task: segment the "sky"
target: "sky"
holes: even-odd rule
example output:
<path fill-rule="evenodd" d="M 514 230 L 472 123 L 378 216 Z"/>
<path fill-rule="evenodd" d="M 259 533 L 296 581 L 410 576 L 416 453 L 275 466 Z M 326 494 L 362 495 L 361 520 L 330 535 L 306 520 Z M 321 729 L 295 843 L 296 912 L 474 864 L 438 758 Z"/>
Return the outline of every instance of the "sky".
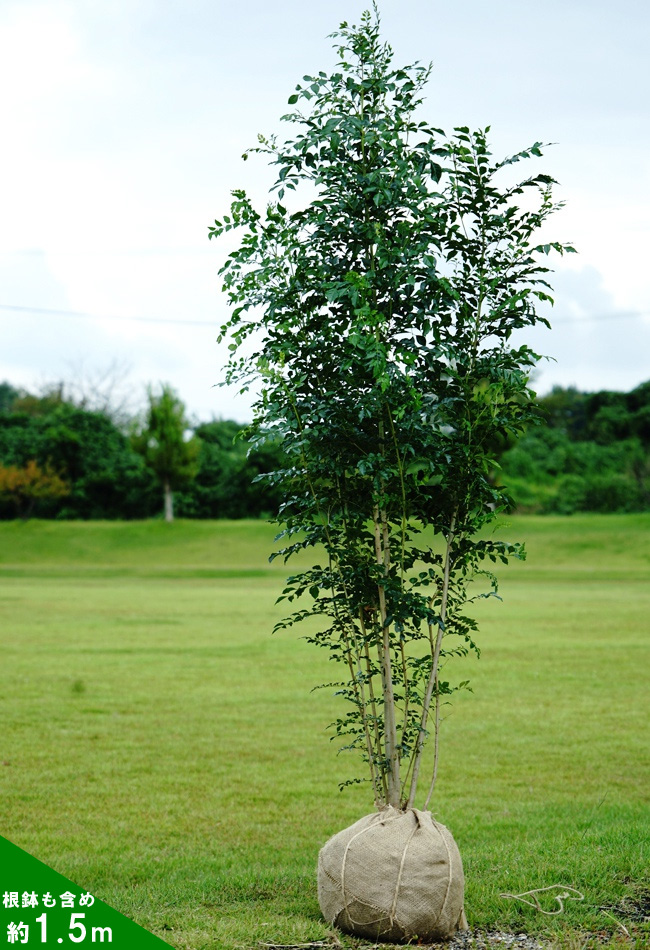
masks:
<path fill-rule="evenodd" d="M 227 349 L 215 339 L 228 311 L 217 272 L 228 248 L 207 240 L 208 226 L 228 209 L 231 189 L 243 187 L 262 208 L 274 176 L 262 156 L 240 159 L 261 132 L 287 134 L 290 127 L 278 121 L 303 74 L 334 67 L 331 34 L 342 20 L 358 22 L 367 0 L 246 0 L 0 0 L 0 377 L 32 391 L 50 383 L 103 376 L 111 366 L 136 405 L 143 401 L 146 384 L 170 383 L 195 419 L 250 419 L 250 399 L 220 385 Z M 580 253 L 557 260 L 552 278 L 556 299 L 550 331 L 538 327 L 521 339 L 551 358 L 537 369 L 534 386 L 542 394 L 555 385 L 628 390 L 650 378 L 650 71 L 647 58 L 650 6 L 645 0 L 491 0 L 469 0 L 456 4 L 434 0 L 382 0 L 382 35 L 394 47 L 396 63 L 433 62 L 433 71 L 421 117 L 442 128 L 491 126 L 490 141 L 499 158 L 538 141 L 552 144 L 534 168 L 558 179 L 557 197 L 567 203 L 553 220 L 553 237 L 574 244 Z"/>

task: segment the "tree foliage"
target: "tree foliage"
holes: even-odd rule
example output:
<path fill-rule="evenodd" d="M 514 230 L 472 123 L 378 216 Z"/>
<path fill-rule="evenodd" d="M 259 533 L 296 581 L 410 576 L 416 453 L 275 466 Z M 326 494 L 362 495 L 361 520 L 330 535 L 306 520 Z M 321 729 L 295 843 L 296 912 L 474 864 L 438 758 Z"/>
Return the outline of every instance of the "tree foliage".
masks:
<path fill-rule="evenodd" d="M 23 470 L 32 460 L 41 471 L 52 473 L 63 480 L 70 490 L 67 494 L 42 493 L 21 510 L 41 518 L 145 518 L 159 511 L 159 488 L 154 474 L 123 432 L 122 427 L 142 431 L 144 421 L 132 419 L 129 427 L 123 426 L 124 419 L 111 408 L 110 412 L 91 410 L 70 401 L 69 386 L 51 385 L 38 396 L 4 383 L 0 383 L 0 466 Z M 281 444 L 272 440 L 260 445 L 251 444 L 244 425 L 228 420 L 214 420 L 191 427 L 199 445 L 196 474 L 175 491 L 176 510 L 184 518 L 248 518 L 269 517 L 278 512 L 281 498 L 279 489 L 259 480 L 260 476 L 283 466 L 285 460 Z M 15 517 L 17 512 L 15 504 L 6 493 L 0 497 L 0 518 Z"/>
<path fill-rule="evenodd" d="M 169 385 L 163 385 L 159 393 L 148 387 L 148 407 L 143 425 L 136 430 L 132 439 L 133 446 L 141 455 L 163 489 L 165 520 L 173 521 L 173 492 L 187 485 L 195 476 L 198 467 L 199 441 L 194 437 L 186 437 L 189 427 L 183 402 Z"/>
<path fill-rule="evenodd" d="M 482 563 L 523 555 L 520 546 L 476 536 L 510 500 L 489 478 L 495 441 L 521 431 L 535 414 L 527 377 L 538 356 L 527 347 L 511 344 L 514 331 L 538 322 L 536 302 L 550 300 L 545 254 L 567 250 L 559 243 L 537 245 L 533 236 L 557 207 L 551 196 L 552 178 L 539 172 L 509 187 L 498 182 L 510 165 L 541 155 L 540 143 L 499 162 L 491 156 L 486 131 L 457 127 L 451 136 L 415 117 L 430 70 L 419 65 L 395 68 L 390 47 L 380 40 L 378 17 L 366 12 L 358 28 L 343 24 L 335 35 L 340 59 L 335 72 L 306 76 L 288 102 L 297 108 L 284 117 L 294 134 L 284 142 L 260 137 L 258 149 L 278 168 L 274 200 L 259 214 L 243 191 L 234 191 L 231 212 L 209 229 L 212 238 L 237 229 L 244 235 L 221 269 L 233 314 L 221 332 L 230 336 L 232 355 L 226 379 L 246 388 L 254 377 L 264 381 L 255 416 L 260 430 L 281 439 L 289 464 L 268 479 L 283 488 L 284 557 L 317 545 L 325 551 L 325 561 L 290 578 L 282 599 L 310 598 L 310 605 L 294 612 L 280 627 L 314 616 L 321 628 L 307 639 L 326 648 L 348 673 L 334 685 L 350 704 L 334 729 L 366 759 L 376 801 L 412 806 L 430 715 L 437 725 L 440 701 L 456 688 L 439 676 L 443 658 L 474 650 L 475 620 L 467 613 L 472 579 L 486 577 L 488 587 L 475 597 L 496 594 L 496 580 Z M 255 342 L 254 357 L 238 353 L 247 340 Z"/>
<path fill-rule="evenodd" d="M 650 505 L 650 384 L 644 383 L 628 393 L 605 391 L 582 393 L 573 388 L 555 387 L 551 393 L 539 400 L 544 426 L 530 431 L 504 453 L 500 461 L 499 480 L 508 485 L 518 508 L 535 512 L 569 514 L 578 511 L 618 512 L 646 510 Z"/>
<path fill-rule="evenodd" d="M 49 500 L 62 498 L 69 494 L 69 487 L 58 475 L 50 470 L 42 470 L 32 458 L 23 466 L 0 466 L 0 499 L 8 499 L 14 507 L 16 515 L 21 518 L 29 518 L 37 501 L 41 499 Z"/>
<path fill-rule="evenodd" d="M 271 484 L 264 476 L 284 466 L 286 460 L 281 444 L 276 440 L 269 439 L 258 445 L 248 442 L 246 427 L 229 420 L 215 420 L 198 425 L 194 430 L 200 444 L 196 477 L 177 495 L 176 505 L 179 515 L 186 517 L 211 518 L 272 518 L 279 510 L 282 499 L 280 486 Z"/>
<path fill-rule="evenodd" d="M 575 511 L 637 511 L 650 509 L 650 385 L 646 383 L 627 393 L 605 391 L 590 393 L 558 387 L 538 400 L 544 426 L 534 426 L 522 435 L 496 439 L 489 448 L 495 459 L 489 478 L 505 485 L 518 511 L 571 514 Z M 29 516 L 67 518 L 142 518 L 157 514 L 159 490 L 152 473 L 113 422 L 112 417 L 71 404 L 56 386 L 38 397 L 4 383 L 0 385 L 0 466 L 24 469 L 33 460 L 41 471 L 54 473 L 68 485 L 69 494 L 44 494 L 34 497 Z M 247 518 L 274 517 L 284 500 L 282 483 L 266 476 L 288 465 L 281 439 L 252 440 L 245 426 L 230 420 L 211 420 L 192 428 L 200 443 L 197 475 L 175 494 L 176 513 L 185 518 Z M 0 499 L 0 518 L 17 516 L 16 505 L 6 495 Z M 606 417 L 612 406 L 616 407 L 616 426 Z"/>
<path fill-rule="evenodd" d="M 5 413 L 11 410 L 14 404 L 21 394 L 19 390 L 6 381 L 2 381 L 0 384 L 0 413 Z"/>
<path fill-rule="evenodd" d="M 40 517 L 85 518 L 141 517 L 151 514 L 152 482 L 141 458 L 132 450 L 127 439 L 103 413 L 89 412 L 65 401 L 59 391 L 52 390 L 41 396 L 22 392 L 17 394 L 0 415 L 0 462 L 5 466 L 25 468 L 31 460 L 43 471 L 55 474 L 69 486 L 69 493 L 65 495 L 42 495 L 35 499 L 31 513 Z M 11 505 L 0 505 L 2 516 L 10 516 L 14 509 Z"/>

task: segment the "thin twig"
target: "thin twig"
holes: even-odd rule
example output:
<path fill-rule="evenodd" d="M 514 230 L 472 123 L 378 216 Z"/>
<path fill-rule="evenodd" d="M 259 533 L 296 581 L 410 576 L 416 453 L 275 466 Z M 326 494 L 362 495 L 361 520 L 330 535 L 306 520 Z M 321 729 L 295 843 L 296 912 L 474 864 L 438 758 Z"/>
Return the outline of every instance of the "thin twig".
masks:
<path fill-rule="evenodd" d="M 395 703 L 392 676 L 390 633 L 384 584 L 378 583 L 378 593 L 381 628 L 380 635 L 377 640 L 381 661 L 382 682 L 384 702 L 384 725 L 385 747 L 388 769 L 388 803 L 399 808 L 401 791 L 399 777 L 399 762 L 397 746 Z M 390 554 L 382 549 L 382 521 L 385 516 L 376 505 L 373 514 L 376 561 L 378 565 L 383 565 L 385 574 L 388 572 L 387 558 Z"/>
<path fill-rule="evenodd" d="M 456 518 L 456 511 L 454 511 L 451 518 L 446 547 L 440 613 L 438 621 L 438 631 L 432 658 L 432 665 L 423 702 L 420 729 L 414 755 L 414 764 L 408 800 L 408 807 L 413 807 L 417 790 L 417 786 L 432 695 L 437 682 L 437 675 L 439 659 L 445 623 L 450 580 L 451 562 L 451 548 L 454 538 Z M 429 791 L 425 805 L 426 810 L 430 800 L 435 782 L 435 777 Z M 434 772 L 437 771 L 437 763 L 434 763 Z"/>
<path fill-rule="evenodd" d="M 379 728 L 376 699 L 372 679 L 372 663 L 368 643 L 368 636 L 363 615 L 363 607 L 360 611 L 360 624 L 364 641 L 364 655 L 368 685 L 368 689 L 372 714 L 375 740 L 375 753 L 377 762 L 381 762 L 383 756 L 382 741 Z M 379 795 L 376 803 L 379 804 L 387 801 L 388 792 L 387 787 L 385 769 L 381 768 L 380 773 L 383 791 L 383 800 Z"/>
<path fill-rule="evenodd" d="M 603 908 L 601 908 L 601 912 L 612 919 L 616 923 L 618 928 L 629 938 L 630 934 L 627 928 L 616 918 L 609 912 Z"/>

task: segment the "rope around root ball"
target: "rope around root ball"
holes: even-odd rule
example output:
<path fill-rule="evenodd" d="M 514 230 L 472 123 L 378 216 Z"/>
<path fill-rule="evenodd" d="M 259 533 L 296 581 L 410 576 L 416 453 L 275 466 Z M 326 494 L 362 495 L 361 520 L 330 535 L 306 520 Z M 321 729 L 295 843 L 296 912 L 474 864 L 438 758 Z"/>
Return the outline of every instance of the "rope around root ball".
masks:
<path fill-rule="evenodd" d="M 403 817 L 404 812 L 396 815 L 388 816 L 363 828 L 348 841 L 343 856 L 341 870 L 341 891 L 344 905 L 343 909 L 347 915 L 350 922 L 353 926 L 360 926 L 362 922 L 354 920 L 350 911 L 345 883 L 345 879 L 348 853 L 353 841 L 376 828 L 377 824 L 384 826 Z M 391 908 L 387 918 L 384 913 L 374 920 L 365 923 L 380 924 L 387 919 L 389 926 L 387 932 L 396 925 L 396 911 L 406 856 L 412 841 L 416 833 L 421 827 L 420 819 L 414 809 L 415 825 L 408 837 L 403 850 L 399 867 Z M 439 914 L 438 919 L 442 916 L 447 900 L 451 884 L 452 870 L 452 861 L 447 842 L 436 821 L 431 817 L 432 824 L 438 833 L 447 853 L 447 861 L 448 877 L 445 895 Z"/>
<path fill-rule="evenodd" d="M 579 901 L 584 900 L 584 895 L 576 889 L 572 887 L 558 883 L 547 887 L 534 889 L 517 895 L 506 893 L 499 894 L 500 898 L 520 901 L 534 908 L 539 912 L 545 915 L 552 916 L 557 915 L 562 913 L 564 909 L 564 900 Z M 560 906 L 557 910 L 548 911 L 543 909 L 536 895 L 540 893 L 551 891 L 559 888 L 565 893 L 556 894 L 554 898 Z M 529 896 L 533 896 L 533 901 L 524 899 Z M 576 897 L 567 892 L 572 892 Z"/>

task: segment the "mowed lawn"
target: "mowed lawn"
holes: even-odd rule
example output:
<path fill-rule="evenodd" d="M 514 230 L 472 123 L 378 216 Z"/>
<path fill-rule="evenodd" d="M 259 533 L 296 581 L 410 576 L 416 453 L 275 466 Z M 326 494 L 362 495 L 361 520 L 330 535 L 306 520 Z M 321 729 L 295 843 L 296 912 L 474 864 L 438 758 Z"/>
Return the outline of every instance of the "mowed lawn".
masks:
<path fill-rule="evenodd" d="M 361 770 L 348 754 L 339 755 L 326 727 L 342 708 L 330 692 L 309 689 L 337 675 L 325 654 L 299 640 L 299 631 L 270 635 L 283 607 L 274 605 L 287 570 L 280 559 L 268 564 L 275 528 L 260 522 L 124 523 L 0 523 L 0 637 L 2 645 L 0 756 L 0 833 L 178 948 L 254 948 L 261 942 L 287 944 L 326 939 L 316 899 L 315 867 L 318 848 L 329 836 L 373 809 L 367 785 L 338 790 L 338 784 Z M 446 672 L 455 681 L 470 678 L 474 693 L 462 693 L 445 713 L 434 815 L 452 829 L 463 855 L 467 880 L 467 914 L 472 928 L 552 935 L 558 946 L 587 947 L 587 934 L 632 935 L 631 947 L 650 946 L 646 915 L 650 896 L 650 515 L 513 518 L 498 536 L 528 542 L 528 562 L 500 569 L 502 603 L 492 599 L 479 605 L 481 658 L 451 661 Z M 504 896 L 558 883 L 579 889 L 585 896 L 554 918 Z M 552 895 L 541 895 L 545 910 L 556 909 Z"/>

